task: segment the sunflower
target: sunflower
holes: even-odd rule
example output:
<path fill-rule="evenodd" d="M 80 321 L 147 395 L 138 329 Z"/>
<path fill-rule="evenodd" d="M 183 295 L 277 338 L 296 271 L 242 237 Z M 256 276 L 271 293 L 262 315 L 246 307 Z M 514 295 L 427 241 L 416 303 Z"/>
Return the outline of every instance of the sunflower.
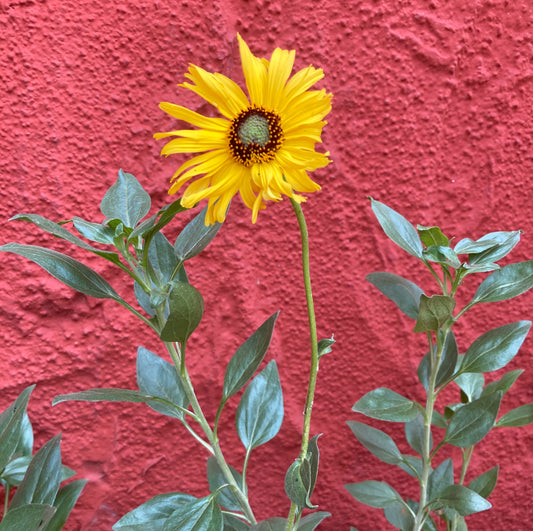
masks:
<path fill-rule="evenodd" d="M 198 153 L 178 168 L 171 180 L 170 194 L 176 193 L 184 184 L 189 183 L 182 197 L 182 205 L 189 208 L 204 199 L 208 199 L 206 223 L 223 222 L 231 199 L 239 192 L 243 201 L 252 211 L 252 223 L 256 222 L 259 209 L 264 209 L 266 201 L 281 201 L 283 194 L 300 203 L 306 198 L 294 192 L 315 192 L 321 187 L 309 178 L 308 173 L 329 164 L 328 154 L 315 151 L 316 142 L 321 142 L 321 131 L 326 122 L 322 121 L 331 108 L 331 95 L 322 90 L 308 90 L 324 76 L 323 71 L 310 66 L 301 70 L 289 80 L 296 52 L 276 48 L 272 54 L 270 61 L 254 56 L 242 38 L 237 34 L 242 65 L 249 98 L 235 82 L 220 73 L 210 73 L 195 65 L 190 65 L 186 78 L 190 81 L 179 85 L 194 92 L 216 107 L 223 117 L 206 117 L 179 105 L 163 102 L 159 107 L 168 114 L 197 128 L 157 133 L 154 138 L 176 137 L 163 146 L 162 155 L 181 153 Z"/>

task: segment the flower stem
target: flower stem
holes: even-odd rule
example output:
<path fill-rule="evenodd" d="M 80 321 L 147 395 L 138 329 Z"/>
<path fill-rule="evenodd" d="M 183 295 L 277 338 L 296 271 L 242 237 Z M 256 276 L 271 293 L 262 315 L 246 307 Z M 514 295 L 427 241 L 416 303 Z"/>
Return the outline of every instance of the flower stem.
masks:
<path fill-rule="evenodd" d="M 310 275 L 309 244 L 308 232 L 303 211 L 299 203 L 291 199 L 291 202 L 297 218 L 301 234 L 302 256 L 303 275 L 307 306 L 311 345 L 311 366 L 305 406 L 301 450 L 300 455 L 300 459 L 306 459 L 310 433 L 311 417 L 319 363 L 317 331 Z M 286 529 L 286 531 L 292 531 L 294 527 L 294 522 L 298 509 L 296 504 L 292 503 L 290 509 Z"/>

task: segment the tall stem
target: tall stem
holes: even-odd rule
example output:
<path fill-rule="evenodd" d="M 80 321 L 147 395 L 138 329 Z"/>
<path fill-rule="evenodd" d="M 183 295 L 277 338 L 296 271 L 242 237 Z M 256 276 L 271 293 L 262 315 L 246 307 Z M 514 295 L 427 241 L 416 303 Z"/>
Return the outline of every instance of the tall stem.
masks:
<path fill-rule="evenodd" d="M 217 435 L 213 431 L 206 418 L 198 401 L 191 381 L 185 365 L 182 361 L 181 353 L 177 344 L 170 342 L 165 342 L 166 346 L 194 413 L 210 445 L 209 451 L 213 454 L 222 473 L 227 483 L 231 486 L 233 493 L 238 501 L 247 520 L 252 524 L 256 524 L 257 521 L 251 508 L 246 494 L 241 490 L 241 486 L 238 485 L 225 459 L 219 444 Z M 161 310 L 158 317 L 162 317 Z"/>
<path fill-rule="evenodd" d="M 310 373 L 304 412 L 304 417 L 300 458 L 302 460 L 306 458 L 307 454 L 310 433 L 311 417 L 317 378 L 319 361 L 318 354 L 318 344 L 316 322 L 310 276 L 309 244 L 308 231 L 303 212 L 301 206 L 291 198 L 291 202 L 297 218 L 301 235 L 303 276 L 308 314 L 311 344 L 311 362 Z M 290 509 L 286 529 L 286 531 L 290 531 L 293 529 L 295 517 L 298 509 L 297 505 L 292 503 Z"/>

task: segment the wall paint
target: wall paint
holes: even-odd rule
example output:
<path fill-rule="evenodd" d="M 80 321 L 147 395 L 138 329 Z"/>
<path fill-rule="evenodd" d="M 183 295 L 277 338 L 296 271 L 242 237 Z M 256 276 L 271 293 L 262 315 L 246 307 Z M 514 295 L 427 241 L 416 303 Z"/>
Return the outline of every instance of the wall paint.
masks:
<path fill-rule="evenodd" d="M 169 201 L 165 190 L 179 159 L 162 159 L 152 133 L 175 127 L 174 121 L 157 109 L 160 101 L 180 102 L 204 113 L 210 108 L 178 86 L 190 61 L 242 81 L 235 32 L 240 32 L 256 54 L 268 56 L 275 46 L 297 49 L 296 68 L 312 65 L 324 68 L 327 77 L 320 84 L 335 95 L 323 142 L 335 163 L 314 175 L 324 188 L 304 205 L 312 240 L 312 268 L 320 336 L 335 334 L 339 343 L 321 363 L 312 431 L 321 434 L 321 470 L 314 501 L 335 516 L 324 523 L 324 530 L 348 529 L 349 523 L 364 531 L 389 528 L 379 511 L 368 509 L 351 499 L 342 484 L 387 477 L 396 488 L 414 495 L 412 483 L 376 460 L 357 443 L 344 421 L 357 418 L 350 406 L 366 392 L 380 385 L 403 391 L 416 400 L 422 397 L 414 372 L 425 348 L 422 339 L 411 334 L 412 325 L 363 279 L 375 270 L 393 271 L 426 285 L 431 279 L 383 235 L 369 209 L 368 194 L 387 203 L 415 223 L 440 225 L 450 236 L 478 238 L 488 231 L 524 229 L 523 240 L 513 253 L 513 261 L 532 258 L 532 202 L 533 6 L 526 0 L 504 0 L 306 1 L 199 0 L 114 2 L 4 0 L 0 2 L 0 73 L 1 122 L 0 197 L 3 214 L 1 242 L 18 241 L 37 244 L 51 240 L 25 225 L 6 222 L 16 212 L 36 212 L 58 221 L 75 215 L 99 221 L 99 201 L 121 167 L 135 175 L 152 195 L 156 208 Z M 161 353 L 155 337 L 141 329 L 111 301 L 95 301 L 64 287 L 33 264 L 13 256 L 2 256 L 0 327 L 2 335 L 2 408 L 28 383 L 37 382 L 29 413 L 37 431 L 37 447 L 61 430 L 64 461 L 90 481 L 66 529 L 107 530 L 121 515 L 160 492 L 185 491 L 200 496 L 206 493 L 204 453 L 179 425 L 139 405 L 73 403 L 50 407 L 53 395 L 93 387 L 135 387 L 135 357 L 138 344 Z M 298 269 L 298 233 L 288 200 L 269 207 L 252 227 L 249 212 L 236 199 L 222 232 L 206 253 L 191 264 L 190 277 L 206 298 L 207 313 L 189 348 L 192 377 L 210 418 L 214 416 L 225 363 L 239 344 L 272 312 L 282 310 L 268 357 L 278 360 L 287 412 L 279 437 L 252 454 L 250 491 L 259 518 L 287 513 L 288 505 L 282 494 L 284 473 L 297 454 L 307 371 L 304 294 Z M 473 459 L 472 474 L 481 473 L 500 460 L 502 468 L 491 511 L 471 517 L 469 529 L 527 529 L 533 516 L 529 493 L 533 429 L 503 430 L 486 438 Z M 481 331 L 515 320 L 531 318 L 531 293 L 509 302 L 475 310 L 458 332 L 462 351 Z M 505 410 L 533 401 L 532 337 L 508 368 L 528 368 L 503 406 Z M 244 453 L 232 429 L 234 417 L 230 406 L 223 421 L 224 448 L 238 468 Z M 76 256 L 109 277 L 120 293 L 131 298 L 130 288 L 111 265 L 76 252 Z M 402 440 L 400 427 L 373 423 Z M 63 242 L 53 241 L 55 249 L 67 250 Z"/>

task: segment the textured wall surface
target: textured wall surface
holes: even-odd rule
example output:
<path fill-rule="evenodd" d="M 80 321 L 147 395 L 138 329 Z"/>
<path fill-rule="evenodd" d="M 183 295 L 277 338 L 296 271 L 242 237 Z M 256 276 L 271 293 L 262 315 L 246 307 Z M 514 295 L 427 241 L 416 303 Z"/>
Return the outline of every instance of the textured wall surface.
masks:
<path fill-rule="evenodd" d="M 165 191 L 179 158 L 162 159 L 152 133 L 175 128 L 175 121 L 158 110 L 159 101 L 179 102 L 206 113 L 209 107 L 177 86 L 190 62 L 242 81 L 236 35 L 240 31 L 256 55 L 269 56 L 275 46 L 296 49 L 296 68 L 312 64 L 326 71 L 321 86 L 335 94 L 323 141 L 334 162 L 313 176 L 324 187 L 304 205 L 311 233 L 312 270 L 320 337 L 336 336 L 335 350 L 321 361 L 312 432 L 321 434 L 321 468 L 314 501 L 334 515 L 322 528 L 333 531 L 355 526 L 361 531 L 390 528 L 380 512 L 356 503 L 342 486 L 346 483 L 385 478 L 403 492 L 415 494 L 412 482 L 371 456 L 354 438 L 344 421 L 357 418 L 350 408 L 365 392 L 382 385 L 422 400 L 414 370 L 425 351 L 424 339 L 411 333 L 412 323 L 363 279 L 372 271 L 393 271 L 428 287 L 432 278 L 383 235 L 369 208 L 368 195 L 389 204 L 414 223 L 440 226 L 450 236 L 477 238 L 490 231 L 523 229 L 523 239 L 510 258 L 515 262 L 533 257 L 532 203 L 533 7 L 530 0 L 276 0 L 134 0 L 127 2 L 95 0 L 0 0 L 0 199 L 2 210 L 0 242 L 51 243 L 57 251 L 68 249 L 64 242 L 54 241 L 25 224 L 6 221 L 17 212 L 34 212 L 58 221 L 77 215 L 100 222 L 99 201 L 120 168 L 134 174 L 153 196 L 154 210 L 170 200 Z M 135 358 L 138 344 L 164 355 L 155 337 L 111 301 L 93 300 L 61 285 L 32 263 L 9 254 L 0 257 L 1 408 L 5 408 L 28 383 L 38 383 L 28 410 L 37 431 L 37 447 L 61 430 L 64 462 L 90 481 L 66 529 L 106 530 L 123 514 L 158 493 L 176 491 L 206 495 L 205 453 L 179 424 L 140 405 L 71 403 L 50 407 L 53 395 L 95 387 L 135 387 Z M 306 317 L 296 224 L 288 201 L 270 205 L 252 226 L 249 213 L 237 198 L 218 237 L 189 267 L 190 278 L 203 294 L 208 310 L 189 347 L 192 377 L 210 420 L 216 411 L 225 364 L 239 344 L 272 312 L 282 310 L 267 358 L 278 360 L 287 411 L 279 437 L 253 452 L 250 467 L 251 500 L 260 518 L 285 514 L 289 507 L 283 493 L 284 472 L 297 454 L 308 367 Z M 473 457 L 472 476 L 501 463 L 500 480 L 491 498 L 493 510 L 471 517 L 469 530 L 532 529 L 531 470 L 533 463 L 533 427 L 491 432 Z M 462 352 L 478 334 L 501 324 L 531 317 L 532 293 L 511 301 L 474 309 L 457 331 Z M 508 368 L 527 368 L 501 410 L 533 401 L 533 339 L 531 335 Z M 233 430 L 235 399 L 231 401 L 222 425 L 223 447 L 238 469 L 244 452 Z M 133 300 L 130 287 L 111 264 L 76 251 L 74 255 L 104 274 L 124 297 Z M 375 422 L 377 426 L 403 440 L 400 428 Z M 178 228 L 174 224 L 166 233 L 171 241 Z M 465 303 L 476 288 L 472 285 L 464 295 Z"/>

